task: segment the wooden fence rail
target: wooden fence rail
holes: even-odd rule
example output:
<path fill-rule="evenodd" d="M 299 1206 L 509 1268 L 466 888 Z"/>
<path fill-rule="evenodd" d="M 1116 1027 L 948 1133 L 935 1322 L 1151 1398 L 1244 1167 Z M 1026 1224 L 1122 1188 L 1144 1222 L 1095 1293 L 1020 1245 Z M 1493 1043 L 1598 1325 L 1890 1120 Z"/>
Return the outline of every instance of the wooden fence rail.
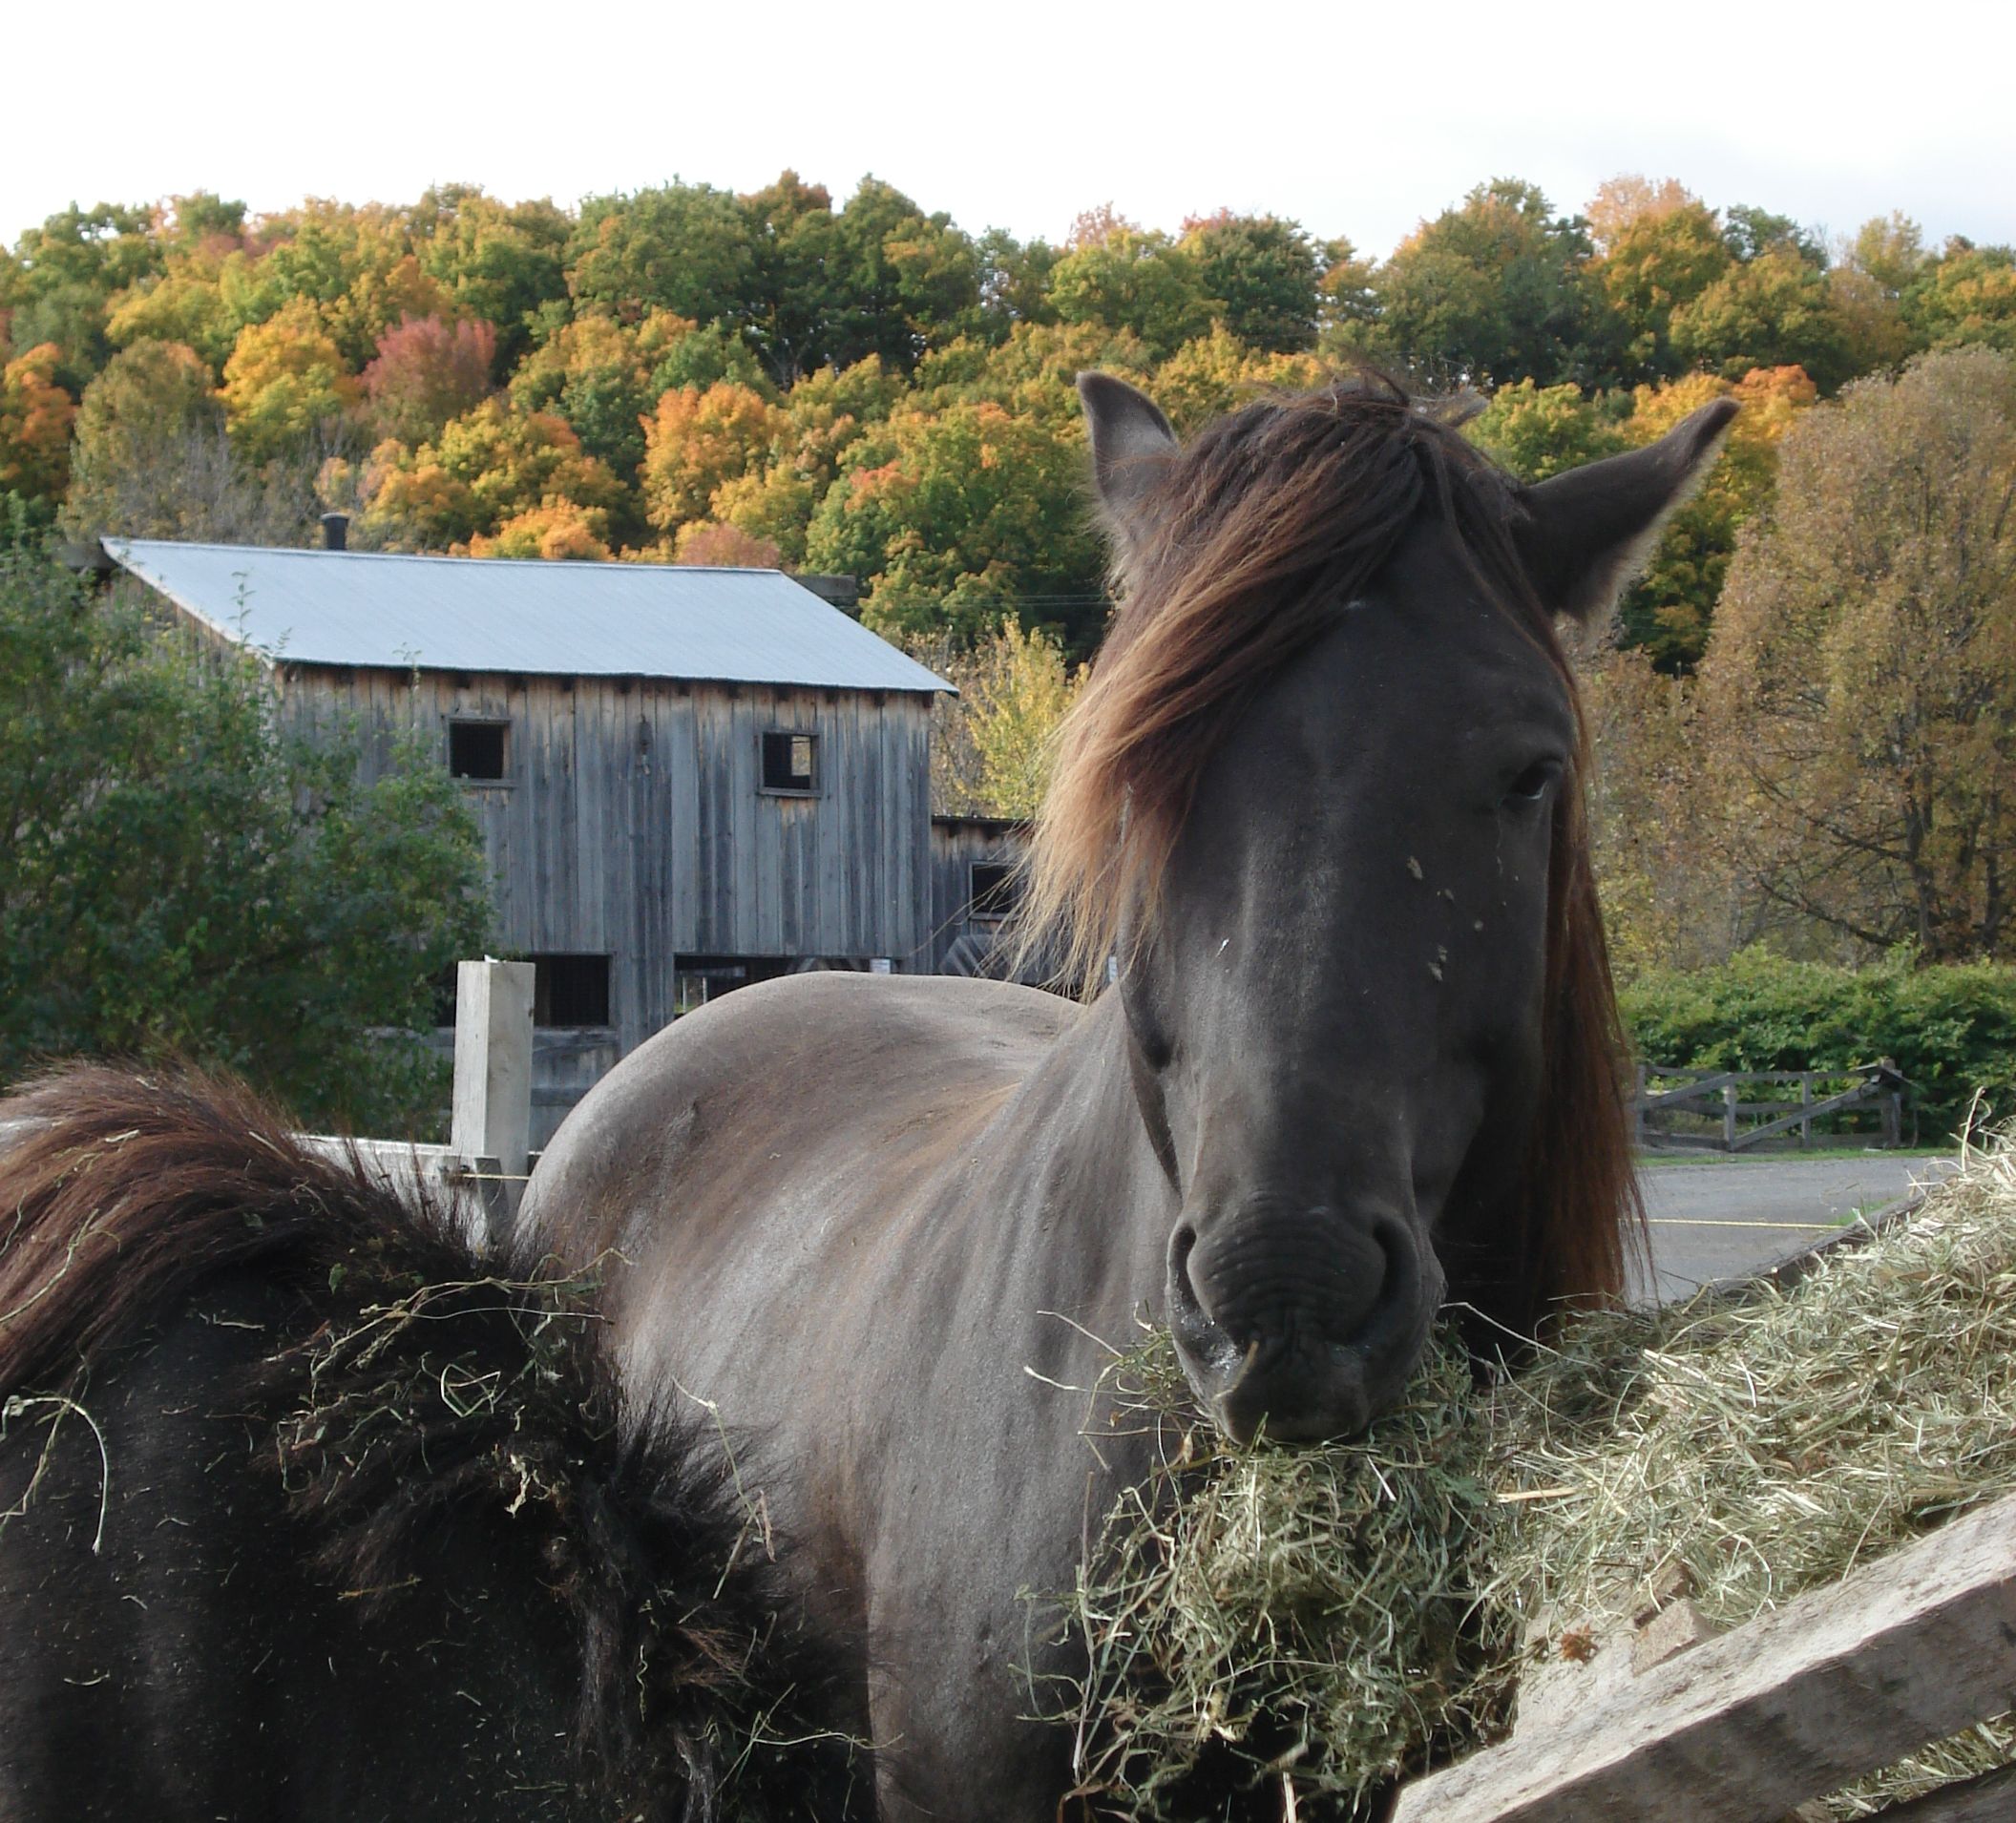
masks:
<path fill-rule="evenodd" d="M 1522 1710 L 1510 1740 L 1411 1785 L 1400 1793 L 1391 1823 L 1583 1823 L 1607 1817 L 1638 1823 L 1772 1823 L 1918 1750 L 2016 1707 L 2016 1496 L 1961 1517 L 1924 1539 L 1730 1632 L 1706 1638 L 1632 1673 L 1629 1638 L 1606 1643 L 1590 1665 L 1558 1669 L 1547 1700 Z M 1894 1823 L 1947 1823 L 2011 1816 L 2009 1773 L 1992 1773 L 1880 1813 Z M 1560 1679 L 1580 1675 L 1588 1687 L 1563 1693 Z"/>
<path fill-rule="evenodd" d="M 1637 1066 L 1631 1105 L 1636 1142 L 1642 1150 L 1650 1145 L 1707 1147 L 1735 1153 L 1796 1128 L 1801 1149 L 1811 1147 L 1813 1121 L 1858 1107 L 1876 1106 L 1881 1121 L 1881 1144 L 1892 1147 L 1901 1144 L 1903 1101 L 1910 1085 L 1889 1058 L 1858 1069 L 1828 1071 L 1732 1072 L 1642 1063 Z M 1720 1133 L 1681 1134 L 1654 1129 L 1650 1117 L 1674 1112 L 1719 1118 Z M 1745 1084 L 1798 1085 L 1799 1099 L 1796 1106 L 1783 1100 L 1744 1100 L 1741 1091 Z M 1848 1082 L 1846 1089 L 1816 1099 L 1819 1084 Z M 1652 1090 L 1650 1079 L 1677 1080 L 1685 1086 Z M 1760 1124 L 1745 1127 L 1742 1121 L 1766 1116 Z"/>

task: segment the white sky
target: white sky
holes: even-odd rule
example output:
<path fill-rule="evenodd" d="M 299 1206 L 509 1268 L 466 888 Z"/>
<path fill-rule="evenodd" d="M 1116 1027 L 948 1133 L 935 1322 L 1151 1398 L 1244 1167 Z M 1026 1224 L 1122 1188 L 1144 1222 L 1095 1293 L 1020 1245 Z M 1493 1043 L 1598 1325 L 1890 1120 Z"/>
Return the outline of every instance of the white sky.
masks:
<path fill-rule="evenodd" d="M 1538 181 L 1558 209 L 1580 207 L 1602 178 L 1624 171 L 1676 177 L 1711 203 L 1754 202 L 1837 232 L 1898 207 L 1942 238 L 2016 242 L 2016 7 L 1975 0 L 1810 4 L 1705 0 L 1661 8 L 1544 0 L 1438 0 L 1116 8 L 1094 0 L 995 0 L 988 7 L 789 0 L 737 7 L 605 0 L 571 5 L 274 6 L 270 1 L 0 0 L 0 57 L 10 76 L 0 122 L 0 237 L 7 241 L 69 201 L 139 200 L 201 187 L 271 210 L 314 195 L 409 201 L 432 180 L 470 179 L 507 199 L 637 188 L 676 176 L 747 191 L 788 165 L 843 198 L 868 170 L 976 233 L 991 225 L 1058 239 L 1077 211 L 1105 199 L 1152 227 L 1222 205 L 1281 214 L 1377 254 L 1487 176 Z"/>

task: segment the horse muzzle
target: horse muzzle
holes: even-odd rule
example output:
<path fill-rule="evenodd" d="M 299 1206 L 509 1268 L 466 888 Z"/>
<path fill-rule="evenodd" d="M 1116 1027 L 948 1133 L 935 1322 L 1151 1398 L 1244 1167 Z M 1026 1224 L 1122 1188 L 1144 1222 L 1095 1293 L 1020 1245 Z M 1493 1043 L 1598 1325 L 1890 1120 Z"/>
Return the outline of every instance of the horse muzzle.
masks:
<path fill-rule="evenodd" d="M 1239 1220 L 1212 1224 L 1204 1235 L 1185 1222 L 1171 1239 L 1166 1309 L 1177 1352 L 1191 1387 L 1223 1431 L 1242 1444 L 1263 1432 L 1274 1441 L 1312 1441 L 1355 1435 L 1398 1399 L 1425 1347 L 1444 1293 L 1444 1277 L 1432 1250 L 1399 1215 L 1352 1219 L 1319 1209 L 1288 1223 L 1279 1210 L 1248 1209 Z"/>

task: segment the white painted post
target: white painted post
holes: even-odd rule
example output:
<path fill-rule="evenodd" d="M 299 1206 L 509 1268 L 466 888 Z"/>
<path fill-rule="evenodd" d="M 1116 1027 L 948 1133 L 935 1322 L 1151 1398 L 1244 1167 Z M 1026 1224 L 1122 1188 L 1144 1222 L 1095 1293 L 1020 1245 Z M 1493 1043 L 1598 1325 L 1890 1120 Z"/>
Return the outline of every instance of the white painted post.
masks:
<path fill-rule="evenodd" d="M 527 1171 L 532 1081 L 534 964 L 485 959 L 458 963 L 451 1146 L 470 1169 L 500 1179 L 522 1178 Z M 476 1203 L 486 1212 L 489 1243 L 496 1242 L 516 1205 L 517 1183 L 478 1183 Z"/>

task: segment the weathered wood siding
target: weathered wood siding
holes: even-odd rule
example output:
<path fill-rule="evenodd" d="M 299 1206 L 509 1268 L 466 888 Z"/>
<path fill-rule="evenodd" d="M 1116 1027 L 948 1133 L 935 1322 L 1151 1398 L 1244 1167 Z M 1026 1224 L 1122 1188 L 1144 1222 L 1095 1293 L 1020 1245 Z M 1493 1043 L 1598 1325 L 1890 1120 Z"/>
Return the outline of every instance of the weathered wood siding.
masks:
<path fill-rule="evenodd" d="M 498 719 L 509 723 L 505 782 L 467 786 L 490 856 L 500 943 L 513 951 L 611 953 L 611 1021 L 624 1053 L 670 1019 L 678 955 L 889 957 L 903 971 L 927 968 L 930 923 L 928 699 L 921 695 L 619 680 L 295 668 L 282 681 L 290 719 L 326 727 L 354 722 L 369 775 L 387 766 L 398 731 L 415 725 L 447 764 L 447 726 L 452 718 Z M 776 728 L 818 736 L 816 794 L 772 795 L 761 790 L 761 735 Z"/>
<path fill-rule="evenodd" d="M 970 918 L 971 867 L 976 862 L 1009 865 L 1018 861 L 1028 843 L 1028 826 L 1020 821 L 993 818 L 939 816 L 932 819 L 930 837 L 931 892 L 931 933 L 925 967 L 932 973 L 944 973 L 948 955 L 962 935 L 973 935 L 989 944 L 1001 929 L 998 920 Z"/>

